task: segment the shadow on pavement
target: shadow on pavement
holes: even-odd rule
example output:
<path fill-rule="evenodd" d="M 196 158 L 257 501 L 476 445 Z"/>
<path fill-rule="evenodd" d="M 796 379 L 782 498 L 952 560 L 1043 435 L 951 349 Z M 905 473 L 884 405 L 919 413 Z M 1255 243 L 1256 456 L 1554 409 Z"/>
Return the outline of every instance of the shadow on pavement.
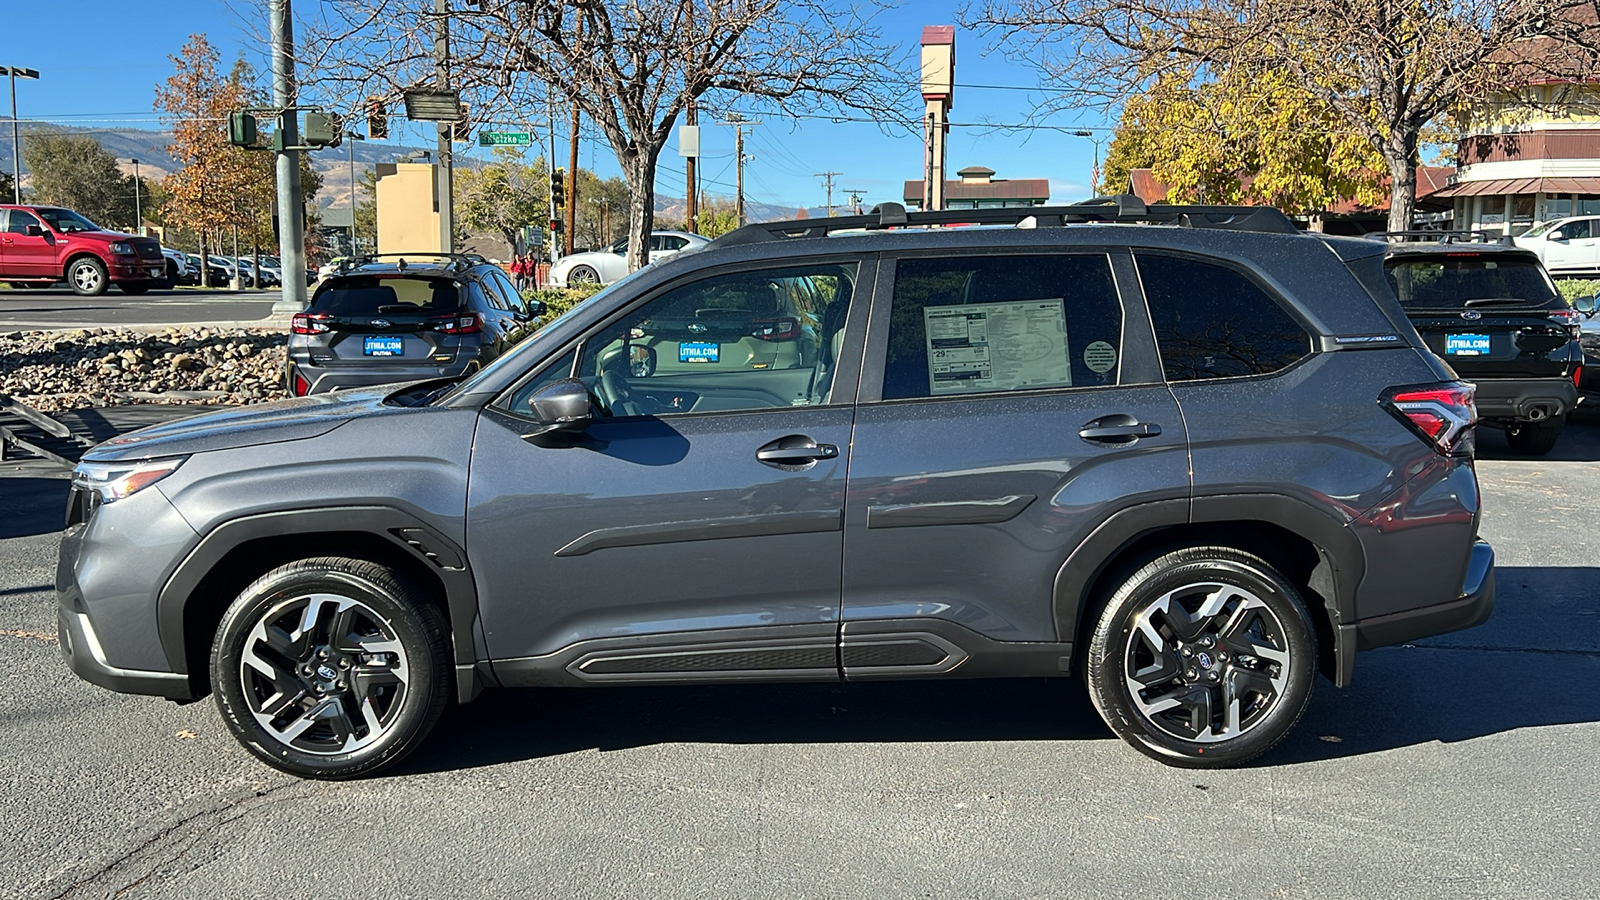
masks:
<path fill-rule="evenodd" d="M 856 683 L 507 689 L 487 692 L 474 703 L 449 709 L 430 741 L 394 771 L 398 774 L 470 768 L 593 749 L 611 750 L 665 743 L 759 744 L 989 741 L 1080 741 L 1112 738 L 1076 679 L 1017 679 Z"/>
<path fill-rule="evenodd" d="M 477 767 L 592 749 L 609 750 L 676 742 L 725 744 L 992 741 L 1076 741 L 1112 738 L 1076 678 L 834 684 L 521 689 L 489 691 L 474 703 L 449 710 L 430 741 L 396 771 L 400 774 Z M 1503 567 L 1497 571 L 1499 613 L 1482 627 L 1360 655 L 1354 685 L 1340 691 L 1321 678 L 1306 716 L 1283 744 L 1257 762 L 1262 766 L 1287 765 L 1363 755 L 1425 743 L 1466 741 L 1521 729 L 1600 721 L 1600 693 L 1582 687 L 1600 681 L 1600 607 L 1590 601 L 1600 590 L 1600 568 Z"/>
<path fill-rule="evenodd" d="M 1485 460 L 1577 462 L 1600 461 L 1600 411 L 1582 407 L 1571 416 L 1552 450 L 1546 456 L 1526 456 L 1513 452 L 1508 445 L 1504 432 L 1499 429 L 1480 426 L 1477 433 L 1477 457 Z"/>
<path fill-rule="evenodd" d="M 0 539 L 24 537 L 60 532 L 64 526 L 66 506 L 70 484 L 68 479 L 60 477 L 0 477 Z"/>

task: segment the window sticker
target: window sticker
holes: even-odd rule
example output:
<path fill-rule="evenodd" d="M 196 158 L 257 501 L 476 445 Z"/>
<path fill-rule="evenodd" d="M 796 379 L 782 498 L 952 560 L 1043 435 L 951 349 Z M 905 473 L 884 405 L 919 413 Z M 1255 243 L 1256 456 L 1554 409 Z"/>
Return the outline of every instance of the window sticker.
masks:
<path fill-rule="evenodd" d="M 932 396 L 1029 388 L 1072 386 L 1063 298 L 923 308 L 929 370 L 929 391 Z"/>
<path fill-rule="evenodd" d="M 1104 374 L 1116 366 L 1117 352 L 1111 344 L 1105 341 L 1094 341 L 1087 345 L 1083 352 L 1083 360 L 1086 367 L 1091 371 L 1097 374 Z"/>

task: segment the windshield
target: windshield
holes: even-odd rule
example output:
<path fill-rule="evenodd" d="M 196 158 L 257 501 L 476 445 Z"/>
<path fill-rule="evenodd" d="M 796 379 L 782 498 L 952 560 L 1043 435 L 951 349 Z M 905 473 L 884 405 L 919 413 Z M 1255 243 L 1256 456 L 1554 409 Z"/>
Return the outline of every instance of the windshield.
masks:
<path fill-rule="evenodd" d="M 1521 237 L 1531 238 L 1535 238 L 1543 235 L 1555 227 L 1556 222 L 1550 222 L 1538 225 L 1522 234 Z"/>
<path fill-rule="evenodd" d="M 458 285 L 449 279 L 435 278 L 356 276 L 333 281 L 313 299 L 310 310 L 338 317 L 361 317 L 379 315 L 419 315 L 453 312 L 461 306 Z"/>
<path fill-rule="evenodd" d="M 497 374 L 507 370 L 525 372 L 532 371 L 544 358 L 536 354 L 546 351 L 534 348 L 545 343 L 536 339 L 522 343 L 473 375 L 459 382 L 428 401 L 435 404 L 461 393 L 473 393 L 479 384 L 495 378 Z M 640 268 L 579 303 L 552 322 L 546 324 L 540 333 L 561 322 L 568 320 L 588 307 L 604 301 L 610 294 L 644 274 L 648 269 Z"/>
<path fill-rule="evenodd" d="M 1438 256 L 1403 256 L 1389 259 L 1385 264 L 1389 280 L 1403 306 L 1416 308 L 1451 309 L 1488 305 L 1479 301 L 1516 301 L 1523 305 L 1546 305 L 1557 296 L 1556 290 L 1542 266 L 1535 260 L 1505 255 L 1461 253 Z"/>
<path fill-rule="evenodd" d="M 58 233 L 69 234 L 74 233 L 103 231 L 104 229 L 87 219 L 69 210 L 56 208 L 39 208 L 35 211 Z"/>

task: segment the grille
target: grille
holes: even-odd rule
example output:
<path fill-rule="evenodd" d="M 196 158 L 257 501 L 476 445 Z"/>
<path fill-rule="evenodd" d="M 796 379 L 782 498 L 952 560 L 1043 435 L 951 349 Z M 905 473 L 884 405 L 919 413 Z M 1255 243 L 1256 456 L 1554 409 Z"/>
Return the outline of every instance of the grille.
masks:
<path fill-rule="evenodd" d="M 132 243 L 136 253 L 140 258 L 148 260 L 159 260 L 163 259 L 158 242 L 148 239 L 135 239 Z"/>

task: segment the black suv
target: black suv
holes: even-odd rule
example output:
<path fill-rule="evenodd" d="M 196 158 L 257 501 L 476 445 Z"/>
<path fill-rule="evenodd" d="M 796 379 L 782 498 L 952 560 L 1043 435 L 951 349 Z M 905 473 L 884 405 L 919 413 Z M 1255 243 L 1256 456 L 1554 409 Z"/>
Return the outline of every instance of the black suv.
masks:
<path fill-rule="evenodd" d="M 1576 405 L 1584 357 L 1579 340 L 1582 317 L 1559 294 L 1536 254 L 1479 232 L 1407 232 L 1372 235 L 1390 240 L 1385 268 L 1393 291 L 1427 345 L 1463 378 L 1477 384 L 1476 402 L 1484 423 L 1504 429 L 1512 451 L 1527 455 L 1544 455 L 1552 449 L 1569 414 Z"/>
<path fill-rule="evenodd" d="M 293 315 L 285 375 L 286 387 L 295 397 L 339 389 L 439 377 L 452 377 L 473 373 L 542 325 L 543 302 L 523 298 L 501 268 L 479 256 L 462 254 L 408 253 L 375 255 L 349 260 L 316 287 L 307 311 Z"/>
<path fill-rule="evenodd" d="M 467 703 L 485 687 L 1082 676 L 1108 726 L 1145 754 L 1181 766 L 1233 766 L 1272 748 L 1302 716 L 1319 672 L 1341 687 L 1353 678 L 1358 651 L 1480 624 L 1493 608 L 1493 552 L 1478 536 L 1473 393 L 1427 348 L 1388 289 L 1379 242 L 1300 234 L 1276 209 L 1150 206 L 1122 198 L 1068 207 L 912 213 L 888 203 L 873 215 L 748 226 L 620 280 L 471 377 L 299 398 L 150 428 L 100 445 L 77 468 L 58 574 L 61 647 L 79 675 L 114 689 L 191 701 L 214 691 L 224 720 L 254 755 L 289 772 L 335 779 L 379 771 L 418 745 L 451 697 Z"/>

